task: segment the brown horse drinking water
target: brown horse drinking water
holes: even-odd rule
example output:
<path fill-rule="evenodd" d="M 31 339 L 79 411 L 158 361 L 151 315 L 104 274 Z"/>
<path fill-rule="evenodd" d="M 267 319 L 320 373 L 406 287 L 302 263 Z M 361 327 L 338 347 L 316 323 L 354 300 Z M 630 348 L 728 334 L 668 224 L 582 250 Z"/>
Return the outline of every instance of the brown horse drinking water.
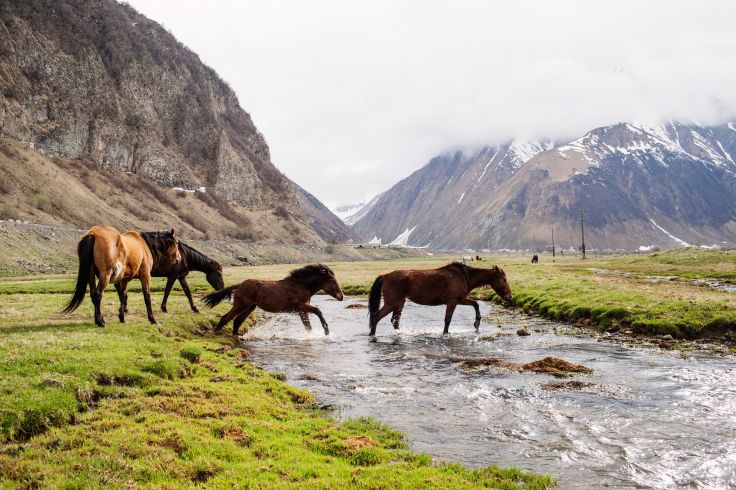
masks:
<path fill-rule="evenodd" d="M 229 322 L 234 321 L 232 334 L 237 336 L 240 326 L 257 307 L 272 313 L 291 312 L 298 314 L 307 331 L 312 330 L 308 315 L 313 312 L 319 319 L 326 335 L 330 334 L 328 325 L 319 309 L 310 304 L 311 297 L 321 290 L 340 301 L 343 301 L 343 293 L 331 268 L 321 264 L 314 264 L 292 271 L 286 278 L 276 281 L 250 279 L 208 295 L 203 298 L 204 303 L 211 308 L 218 304 L 226 298 L 231 297 L 234 305 L 220 320 L 214 331 L 219 331 Z"/>
<path fill-rule="evenodd" d="M 91 299 L 95 308 L 95 323 L 101 327 L 105 326 L 101 308 L 103 293 L 109 283 L 114 284 L 120 300 L 119 317 L 120 322 L 124 322 L 124 316 L 127 311 L 127 285 L 134 277 L 140 280 L 149 321 L 156 324 L 151 307 L 150 288 L 151 271 L 155 264 L 163 260 L 177 264 L 181 259 L 178 248 L 178 242 L 173 229 L 168 232 L 128 232 L 121 234 L 114 228 L 106 226 L 96 226 L 89 230 L 78 243 L 79 269 L 75 291 L 73 296 L 63 311 L 69 313 L 77 309 L 83 300 L 89 285 Z M 96 286 L 95 279 L 100 280 Z"/>
<path fill-rule="evenodd" d="M 448 333 L 452 316 L 457 305 L 468 305 L 474 307 L 476 315 L 474 325 L 478 330 L 481 318 L 478 302 L 467 297 L 468 293 L 478 287 L 489 284 L 504 301 L 511 301 L 512 295 L 504 271 L 496 266 L 489 269 L 474 268 L 455 262 L 441 268 L 428 270 L 398 270 L 376 277 L 369 296 L 370 336 L 375 335 L 377 323 L 389 313 L 393 313 L 391 321 L 395 329 L 399 329 L 399 321 L 406 299 L 418 304 L 433 306 L 447 304 L 444 325 L 444 334 Z M 382 294 L 383 293 L 384 305 L 379 309 Z"/>

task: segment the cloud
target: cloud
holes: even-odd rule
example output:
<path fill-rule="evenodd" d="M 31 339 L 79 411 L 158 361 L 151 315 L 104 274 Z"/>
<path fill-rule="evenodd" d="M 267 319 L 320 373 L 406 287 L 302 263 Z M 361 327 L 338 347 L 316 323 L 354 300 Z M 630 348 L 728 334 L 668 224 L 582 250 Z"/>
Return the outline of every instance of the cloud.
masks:
<path fill-rule="evenodd" d="M 616 2 L 564 1 L 551 2 L 429 1 L 285 1 L 266 2 L 218 1 L 206 5 L 194 0 L 133 0 L 130 5 L 163 24 L 230 83 L 268 141 L 275 164 L 290 177 L 330 206 L 363 200 L 387 188 L 447 148 L 500 142 L 515 136 L 573 138 L 595 127 L 626 120 L 647 121 L 688 118 L 704 124 L 717 123 L 736 114 L 736 66 L 733 61 L 736 50 L 736 3 L 724 1 L 620 1 Z"/>

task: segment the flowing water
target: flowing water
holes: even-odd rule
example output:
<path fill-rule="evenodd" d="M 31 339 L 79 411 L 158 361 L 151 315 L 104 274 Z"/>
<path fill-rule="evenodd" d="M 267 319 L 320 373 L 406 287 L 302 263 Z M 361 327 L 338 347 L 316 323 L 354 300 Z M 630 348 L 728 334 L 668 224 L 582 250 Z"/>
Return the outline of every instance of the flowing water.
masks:
<path fill-rule="evenodd" d="M 458 306 L 448 336 L 441 335 L 444 307 L 422 307 L 406 302 L 399 333 L 395 333 L 387 317 L 379 324 L 376 338 L 367 337 L 367 309 L 346 309 L 347 304 L 365 304 L 364 300 L 348 297 L 343 303 L 318 295 L 312 303 L 321 308 L 331 327 L 327 338 L 314 317 L 315 330 L 307 334 L 297 316 L 277 315 L 247 333 L 243 341 L 256 364 L 288 375 L 288 382 L 312 390 L 320 402 L 337 406 L 338 417 L 372 416 L 407 434 L 414 449 L 428 453 L 440 460 L 451 460 L 474 466 L 495 464 L 551 474 L 559 479 L 561 488 L 634 488 L 651 487 L 736 488 L 736 358 L 703 352 L 679 353 L 565 334 L 566 327 L 482 303 L 483 321 L 478 334 L 473 327 L 473 308 Z M 576 375 L 573 379 L 586 382 L 582 389 L 550 389 L 549 382 L 560 381 L 548 375 L 493 368 L 465 369 L 459 360 L 492 357 L 521 363 L 553 355 L 595 369 L 592 375 Z M 516 330 L 523 326 L 532 332 L 532 336 L 517 337 Z"/>

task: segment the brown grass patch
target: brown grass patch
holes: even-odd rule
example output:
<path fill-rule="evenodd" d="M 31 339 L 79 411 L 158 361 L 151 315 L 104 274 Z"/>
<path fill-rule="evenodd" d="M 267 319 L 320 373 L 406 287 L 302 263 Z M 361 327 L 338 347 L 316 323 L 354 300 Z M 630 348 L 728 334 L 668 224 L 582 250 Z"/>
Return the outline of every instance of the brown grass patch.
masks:
<path fill-rule="evenodd" d="M 355 437 L 350 437 L 344 440 L 344 443 L 349 447 L 354 450 L 365 448 L 375 447 L 376 443 L 371 437 L 367 436 L 353 436 Z"/>

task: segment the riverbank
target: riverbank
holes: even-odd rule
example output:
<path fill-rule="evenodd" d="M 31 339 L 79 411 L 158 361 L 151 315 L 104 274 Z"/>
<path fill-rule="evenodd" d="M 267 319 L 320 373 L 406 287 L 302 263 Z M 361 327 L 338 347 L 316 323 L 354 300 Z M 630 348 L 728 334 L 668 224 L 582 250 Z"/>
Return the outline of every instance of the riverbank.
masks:
<path fill-rule="evenodd" d="M 123 325 L 116 322 L 117 297 L 109 290 L 103 301 L 109 327 L 100 330 L 91 323 L 91 306 L 87 300 L 76 313 L 63 317 L 59 312 L 73 283 L 70 275 L 0 280 L 0 487 L 49 488 L 158 486 L 172 489 L 203 484 L 214 487 L 237 486 L 281 487 L 288 485 L 319 488 L 357 487 L 370 488 L 476 488 L 545 488 L 553 483 L 549 477 L 494 466 L 470 470 L 456 464 L 434 464 L 429 456 L 410 451 L 403 435 L 369 418 L 337 423 L 315 403 L 312 393 L 285 384 L 282 375 L 261 370 L 249 362 L 249 352 L 225 335 L 213 336 L 211 329 L 217 313 L 191 314 L 179 290 L 170 297 L 169 314 L 156 313 L 161 325 L 151 326 L 146 322 L 141 294 L 131 293 L 129 321 Z M 204 291 L 202 277 L 193 276 L 194 290 Z M 228 270 L 228 283 L 245 271 Z M 260 274 L 279 274 L 282 266 L 277 271 L 260 269 Z"/>

